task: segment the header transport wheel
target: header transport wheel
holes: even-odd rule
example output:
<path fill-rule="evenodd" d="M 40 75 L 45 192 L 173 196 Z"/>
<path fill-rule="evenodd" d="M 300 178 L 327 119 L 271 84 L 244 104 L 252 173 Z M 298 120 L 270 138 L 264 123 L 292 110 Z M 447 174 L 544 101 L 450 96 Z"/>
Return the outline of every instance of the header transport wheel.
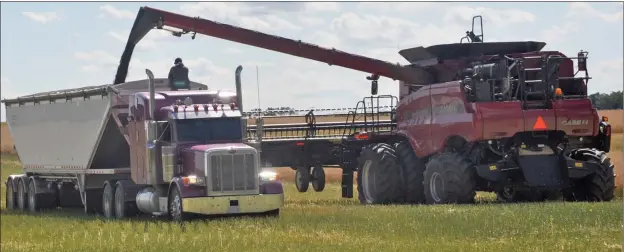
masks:
<path fill-rule="evenodd" d="M 309 167 L 299 167 L 296 169 L 295 176 L 295 183 L 296 187 L 299 192 L 305 192 L 307 191 L 309 187 L 311 174 L 310 173 Z"/>
<path fill-rule="evenodd" d="M 313 188 L 315 192 L 320 192 L 324 190 L 326 179 L 324 169 L 321 165 L 317 165 L 313 167 L 312 166 L 312 171 L 311 173 L 312 177 L 312 181 L 311 181 Z"/>
<path fill-rule="evenodd" d="M 401 193 L 400 172 L 400 166 L 398 165 L 396 155 L 393 147 L 384 143 L 379 143 L 363 147 L 360 155 L 358 159 L 358 175 L 357 179 L 359 199 L 362 204 L 380 204 L 403 203 L 403 198 Z"/>
<path fill-rule="evenodd" d="M 442 153 L 432 158 L 427 164 L 423 183 L 425 192 L 426 202 L 430 204 L 438 204 L 459 203 L 457 204 L 473 203 L 476 195 L 475 186 L 476 186 L 475 177 L 475 172 L 472 165 L 460 155 L 456 153 Z"/>

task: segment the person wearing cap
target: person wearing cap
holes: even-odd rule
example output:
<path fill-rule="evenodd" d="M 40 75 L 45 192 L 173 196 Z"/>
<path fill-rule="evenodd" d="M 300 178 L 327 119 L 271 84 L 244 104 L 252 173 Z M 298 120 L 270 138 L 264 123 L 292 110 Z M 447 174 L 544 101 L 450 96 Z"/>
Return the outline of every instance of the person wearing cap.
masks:
<path fill-rule="evenodd" d="M 181 58 L 176 58 L 174 61 L 174 66 L 171 67 L 168 77 L 170 88 L 174 91 L 180 89 L 180 88 L 185 89 L 190 89 L 189 71 L 187 67 L 183 63 Z"/>

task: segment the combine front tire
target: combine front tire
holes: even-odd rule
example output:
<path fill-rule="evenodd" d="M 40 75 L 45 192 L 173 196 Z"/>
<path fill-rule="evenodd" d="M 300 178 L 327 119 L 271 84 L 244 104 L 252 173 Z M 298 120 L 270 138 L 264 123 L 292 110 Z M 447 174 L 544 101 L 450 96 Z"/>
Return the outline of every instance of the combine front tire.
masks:
<path fill-rule="evenodd" d="M 312 167 L 312 181 L 311 179 L 312 186 L 315 192 L 320 192 L 324 190 L 326 179 L 324 169 L 321 165 L 317 165 L 317 166 Z"/>
<path fill-rule="evenodd" d="M 298 167 L 296 170 L 295 177 L 295 181 L 296 187 L 299 192 L 305 192 L 308 190 L 310 182 L 310 171 L 308 167 Z"/>
<path fill-rule="evenodd" d="M 363 147 L 360 155 L 358 159 L 358 175 L 357 179 L 359 199 L 362 204 L 379 204 L 402 203 L 402 199 L 400 191 L 400 167 L 397 162 L 394 149 L 390 145 L 383 143 L 379 143 Z"/>
<path fill-rule="evenodd" d="M 465 203 L 473 203 L 476 195 L 475 188 L 475 176 L 473 168 L 463 157 L 455 153 L 443 153 L 432 158 L 427 164 L 423 183 L 425 192 L 426 202 L 430 204 Z"/>
<path fill-rule="evenodd" d="M 566 200 L 587 201 L 593 202 L 598 201 L 611 201 L 614 197 L 615 182 L 614 171 L 614 166 L 604 152 L 595 150 L 585 150 L 575 156 L 577 158 L 584 161 L 594 162 L 599 165 L 596 172 L 576 182 L 572 188 L 572 192 L 568 194 Z"/>
<path fill-rule="evenodd" d="M 405 185 L 403 186 L 404 190 L 405 202 L 407 203 L 414 204 L 423 203 L 425 200 L 423 183 L 424 177 L 425 166 L 415 154 L 408 142 L 400 142 L 395 144 L 395 149 L 398 160 L 403 172 L 404 181 Z"/>

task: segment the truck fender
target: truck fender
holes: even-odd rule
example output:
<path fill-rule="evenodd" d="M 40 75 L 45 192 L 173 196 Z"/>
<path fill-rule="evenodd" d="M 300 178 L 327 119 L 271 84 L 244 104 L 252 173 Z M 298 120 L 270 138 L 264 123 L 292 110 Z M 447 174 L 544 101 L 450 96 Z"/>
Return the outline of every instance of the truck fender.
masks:
<path fill-rule="evenodd" d="M 199 197 L 206 196 L 205 189 L 204 187 L 185 186 L 183 183 L 182 178 L 178 177 L 174 177 L 170 183 L 168 188 L 166 197 L 168 197 L 173 189 L 177 187 L 179 191 L 182 198 L 193 197 Z"/>
<path fill-rule="evenodd" d="M 52 188 L 48 188 L 46 182 L 34 176 L 31 176 L 28 180 L 29 183 L 27 184 L 29 187 L 30 183 L 33 183 L 35 186 L 35 194 L 43 194 L 54 193 L 56 189 Z"/>
<path fill-rule="evenodd" d="M 18 174 L 20 175 L 9 175 L 6 182 L 6 186 L 8 187 L 9 185 L 13 187 L 13 191 L 16 192 L 17 192 L 18 181 L 27 178 L 27 175 L 23 174 Z M 23 182 L 27 182 L 29 181 L 25 181 Z"/>
<path fill-rule="evenodd" d="M 417 157 L 422 157 L 424 153 L 424 152 L 421 146 L 420 146 L 415 142 L 413 138 L 410 137 L 406 130 L 400 130 L 395 133 L 399 136 L 399 137 L 405 139 L 410 145 L 414 151 Z"/>

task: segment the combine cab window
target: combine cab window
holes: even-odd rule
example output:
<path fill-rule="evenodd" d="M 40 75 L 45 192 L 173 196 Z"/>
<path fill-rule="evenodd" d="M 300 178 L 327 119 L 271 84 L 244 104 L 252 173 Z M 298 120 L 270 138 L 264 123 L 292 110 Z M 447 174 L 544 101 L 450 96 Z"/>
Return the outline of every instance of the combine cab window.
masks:
<path fill-rule="evenodd" d="M 177 120 L 177 127 L 176 131 L 179 141 L 193 141 L 206 142 L 219 141 L 238 140 L 242 139 L 242 132 L 240 118 L 203 118 L 201 119 L 185 119 Z"/>

